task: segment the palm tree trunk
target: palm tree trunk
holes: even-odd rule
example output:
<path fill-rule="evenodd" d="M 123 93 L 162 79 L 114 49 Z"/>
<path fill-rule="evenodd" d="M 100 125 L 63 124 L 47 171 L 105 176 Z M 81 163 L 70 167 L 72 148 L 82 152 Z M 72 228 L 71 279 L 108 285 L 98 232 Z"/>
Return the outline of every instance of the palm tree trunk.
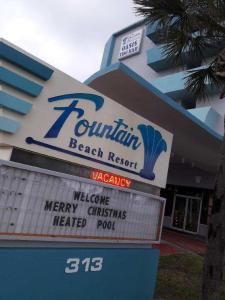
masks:
<path fill-rule="evenodd" d="M 222 146 L 221 158 L 216 180 L 214 198 L 213 208 L 211 220 L 209 225 L 208 236 L 208 241 L 207 248 L 204 260 L 203 274 L 202 295 L 201 300 L 220 300 L 220 288 L 222 283 L 223 277 L 224 266 L 225 244 L 225 133 Z M 225 128 L 225 121 L 224 126 Z"/>

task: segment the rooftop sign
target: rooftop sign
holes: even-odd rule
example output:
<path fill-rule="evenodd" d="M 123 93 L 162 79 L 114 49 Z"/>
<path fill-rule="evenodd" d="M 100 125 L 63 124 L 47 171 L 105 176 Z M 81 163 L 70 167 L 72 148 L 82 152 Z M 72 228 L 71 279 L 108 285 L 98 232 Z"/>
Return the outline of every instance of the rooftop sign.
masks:
<path fill-rule="evenodd" d="M 141 45 L 143 33 L 143 29 L 142 29 L 130 33 L 122 37 L 119 54 L 119 59 L 123 59 L 138 53 L 140 52 Z"/>

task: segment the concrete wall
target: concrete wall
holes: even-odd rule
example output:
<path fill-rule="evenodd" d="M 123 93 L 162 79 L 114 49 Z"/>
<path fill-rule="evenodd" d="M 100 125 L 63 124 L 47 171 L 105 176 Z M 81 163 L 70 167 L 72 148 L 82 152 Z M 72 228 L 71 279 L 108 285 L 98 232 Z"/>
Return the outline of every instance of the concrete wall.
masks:
<path fill-rule="evenodd" d="M 137 27 L 120 35 L 116 36 L 115 41 L 112 57 L 111 64 L 113 64 L 119 62 L 119 61 L 126 65 L 137 73 L 145 79 L 150 82 L 156 78 L 179 72 L 184 70 L 187 68 L 179 66 L 158 72 L 154 71 L 151 67 L 147 65 L 147 52 L 149 49 L 157 47 L 157 45 L 146 36 L 146 27 L 145 25 L 141 25 Z M 118 59 L 119 55 L 120 45 L 121 47 L 121 41 L 125 35 L 126 36 L 129 33 L 135 32 L 136 31 L 140 29 L 143 29 L 143 36 L 140 53 L 120 60 Z"/>
<path fill-rule="evenodd" d="M 146 36 L 146 25 L 138 23 L 136 27 L 132 25 L 130 30 L 128 27 L 128 30 L 125 29 L 118 33 L 114 34 L 114 42 L 112 51 L 112 55 L 111 64 L 121 62 L 126 65 L 137 73 L 146 80 L 150 82 L 154 85 L 154 80 L 173 74 L 183 71 L 188 70 L 186 65 L 181 66 L 177 66 L 156 72 L 147 64 L 147 54 L 148 50 L 154 48 L 159 47 L 155 43 Z M 143 36 L 140 53 L 120 60 L 118 59 L 121 42 L 122 38 L 128 34 L 136 31 L 140 29 L 143 29 Z M 215 93 L 207 99 L 199 99 L 196 104 L 197 109 L 199 107 L 210 106 L 221 115 L 224 115 L 225 111 L 225 102 L 219 99 L 219 93 L 215 94 Z M 214 125 L 214 130 L 220 134 L 224 133 L 223 132 L 223 125 L 221 128 L 221 120 L 219 123 Z M 203 63 L 205 64 L 209 63 L 213 60 L 214 56 L 209 58 Z M 179 99 L 173 99 L 177 102 L 181 104 L 182 102 L 182 94 Z M 160 86 L 156 87 L 161 90 Z M 172 93 L 169 97 L 173 97 Z"/>
<path fill-rule="evenodd" d="M 126 32 L 116 37 L 115 43 L 113 51 L 112 59 L 111 64 L 116 63 L 119 61 L 126 65 L 148 81 L 150 81 L 158 77 L 159 75 L 151 68 L 147 65 L 147 50 L 157 46 L 147 37 L 146 36 L 146 29 L 145 25 L 141 25 L 141 26 L 135 28 L 129 31 L 129 32 L 133 32 L 138 30 L 139 29 L 143 29 L 143 38 L 141 46 L 141 50 L 140 53 L 123 59 L 121 60 L 118 59 L 119 55 L 119 52 L 122 38 L 128 34 L 128 32 Z"/>

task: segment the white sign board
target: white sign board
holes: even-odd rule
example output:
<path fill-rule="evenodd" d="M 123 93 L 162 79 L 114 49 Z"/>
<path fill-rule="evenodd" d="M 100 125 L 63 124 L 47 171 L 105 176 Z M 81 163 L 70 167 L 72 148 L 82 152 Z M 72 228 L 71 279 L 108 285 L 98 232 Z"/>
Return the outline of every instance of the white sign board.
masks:
<path fill-rule="evenodd" d="M 150 184 L 155 186 L 164 187 L 166 183 L 167 174 L 172 142 L 172 135 L 167 131 L 118 104 L 108 98 L 93 92 L 89 88 L 85 88 L 80 84 L 76 84 L 73 89 L 80 92 L 52 97 L 47 96 L 56 94 L 51 90 L 47 91 L 49 94 L 36 103 L 30 114 L 26 116 L 19 131 L 15 135 L 2 134 L 2 142 L 6 144 L 11 144 L 19 148 L 25 149 L 52 157 L 106 171 Z"/>
<path fill-rule="evenodd" d="M 146 243 L 159 241 L 160 237 L 164 207 L 164 199 L 151 195 L 122 190 L 94 183 L 89 180 L 81 179 L 73 176 L 47 171 L 32 167 L 10 162 L 0 162 L 0 193 L 1 197 L 0 218 L 0 238 L 18 239 L 51 240 L 63 241 L 80 240 L 111 241 L 125 242 Z"/>
<path fill-rule="evenodd" d="M 123 37 L 122 38 L 121 44 L 119 52 L 119 59 L 122 59 L 131 56 L 140 52 L 141 45 L 143 32 L 143 29 L 133 32 L 128 34 Z"/>
<path fill-rule="evenodd" d="M 148 120 L 145 119 L 109 98 L 72 78 L 55 68 L 52 77 L 44 83 L 42 92 L 34 99 L 26 98 L 33 104 L 28 114 L 14 114 L 3 109 L 4 116 L 1 120 L 5 123 L 3 127 L 9 127 L 9 132 L 0 131 L 0 141 L 1 145 L 19 148 L 50 157 L 108 172 L 160 187 L 165 187 L 166 183 L 172 140 L 172 134 Z M 22 92 L 15 90 L 13 96 L 20 98 Z M 11 94 L 6 84 L 3 92 Z M 8 121 L 8 117 L 13 118 L 13 127 Z M 15 122 L 18 129 L 14 130 Z M 29 79 L 34 80 L 30 75 Z"/>

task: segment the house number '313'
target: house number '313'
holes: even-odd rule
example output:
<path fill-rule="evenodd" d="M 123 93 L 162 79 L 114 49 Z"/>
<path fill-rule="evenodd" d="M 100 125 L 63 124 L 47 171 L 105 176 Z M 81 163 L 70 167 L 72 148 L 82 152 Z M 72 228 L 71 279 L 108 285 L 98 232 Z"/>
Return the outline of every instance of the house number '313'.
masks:
<path fill-rule="evenodd" d="M 103 264 L 103 258 L 101 257 L 97 257 L 91 258 L 87 257 L 82 260 L 79 258 L 68 258 L 67 261 L 67 265 L 65 269 L 65 273 L 69 274 L 76 273 L 80 271 L 89 272 L 98 272 L 102 270 Z"/>

